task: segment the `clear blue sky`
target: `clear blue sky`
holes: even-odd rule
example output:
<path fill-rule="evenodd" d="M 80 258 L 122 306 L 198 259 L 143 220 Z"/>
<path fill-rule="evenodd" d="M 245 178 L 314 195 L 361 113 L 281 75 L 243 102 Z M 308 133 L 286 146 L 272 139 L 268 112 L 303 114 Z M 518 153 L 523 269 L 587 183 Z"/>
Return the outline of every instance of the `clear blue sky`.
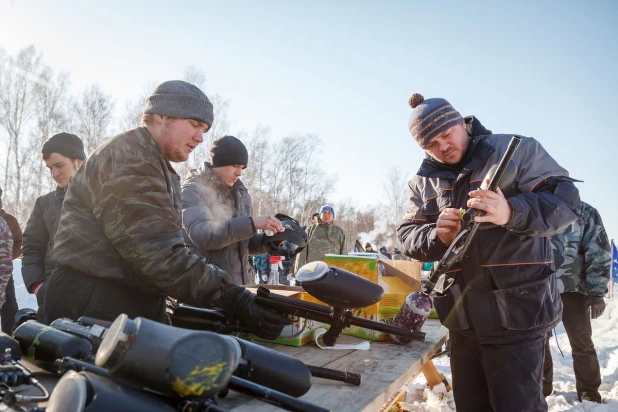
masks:
<path fill-rule="evenodd" d="M 208 80 L 206 93 L 218 93 L 231 100 L 232 130 L 251 129 L 259 123 L 270 126 L 276 139 L 291 133 L 315 133 L 324 140 L 323 168 L 339 178 L 334 200 L 350 198 L 359 204 L 378 203 L 383 195 L 382 183 L 390 165 L 415 173 L 424 155 L 407 132 L 408 96 L 417 91 L 428 97 L 446 97 L 463 115 L 474 114 L 493 132 L 522 134 L 535 137 L 573 176 L 586 182 L 578 185 L 583 199 L 600 209 L 610 237 L 618 237 L 616 157 L 617 153 L 618 71 L 618 1 L 478 1 L 474 2 L 384 1 L 228 1 L 59 1 L 0 0 L 0 44 L 11 53 L 31 43 L 44 52 L 47 63 L 58 71 L 70 72 L 75 93 L 95 82 L 118 100 L 118 106 L 140 94 L 145 84 L 181 77 L 186 66 L 195 65 L 205 70 Z"/>

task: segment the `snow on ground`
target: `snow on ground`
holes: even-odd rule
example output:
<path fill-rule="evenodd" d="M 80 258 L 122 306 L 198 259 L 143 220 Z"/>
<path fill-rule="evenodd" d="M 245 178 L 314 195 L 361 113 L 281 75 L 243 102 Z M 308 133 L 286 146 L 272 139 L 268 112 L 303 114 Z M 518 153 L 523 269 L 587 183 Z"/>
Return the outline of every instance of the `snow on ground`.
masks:
<path fill-rule="evenodd" d="M 553 394 L 546 398 L 550 412 L 570 411 L 575 412 L 618 412 L 618 297 L 606 299 L 607 306 L 605 312 L 600 318 L 592 320 L 593 338 L 601 369 L 602 382 L 600 391 L 604 404 L 598 404 L 586 401 L 582 403 L 577 398 L 570 345 L 562 322 L 558 325 L 555 331 L 560 348 L 564 354 L 563 358 L 556 343 L 556 338 L 552 337 L 550 344 L 554 366 Z M 426 381 L 422 374 L 409 386 L 406 402 L 399 405 L 405 410 L 419 412 L 451 412 L 456 410 L 452 392 L 446 392 L 443 384 L 436 386 L 432 391 L 426 388 Z M 444 374 L 450 384 L 452 379 L 448 357 L 441 357 L 433 361 L 439 373 Z"/>
<path fill-rule="evenodd" d="M 37 301 L 35 295 L 28 293 L 25 287 L 21 273 L 21 259 L 13 260 L 13 276 L 15 285 L 15 289 L 16 297 L 18 304 L 19 308 L 31 308 L 37 310 L 38 306 Z"/>

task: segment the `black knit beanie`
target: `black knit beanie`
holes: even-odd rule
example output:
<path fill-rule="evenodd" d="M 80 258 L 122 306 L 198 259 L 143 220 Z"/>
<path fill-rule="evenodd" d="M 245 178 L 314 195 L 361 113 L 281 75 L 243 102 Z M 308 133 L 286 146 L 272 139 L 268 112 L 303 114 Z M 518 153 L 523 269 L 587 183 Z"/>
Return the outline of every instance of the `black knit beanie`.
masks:
<path fill-rule="evenodd" d="M 243 165 L 245 169 L 248 164 L 248 152 L 244 144 L 240 140 L 233 136 L 224 136 L 215 140 L 212 145 L 210 150 L 211 162 L 212 167 L 220 167 L 232 165 Z"/>
<path fill-rule="evenodd" d="M 45 142 L 42 149 L 42 153 L 44 156 L 53 153 L 58 153 L 72 159 L 78 159 L 85 160 L 86 156 L 83 143 L 81 139 L 75 135 L 63 132 L 53 136 Z"/>

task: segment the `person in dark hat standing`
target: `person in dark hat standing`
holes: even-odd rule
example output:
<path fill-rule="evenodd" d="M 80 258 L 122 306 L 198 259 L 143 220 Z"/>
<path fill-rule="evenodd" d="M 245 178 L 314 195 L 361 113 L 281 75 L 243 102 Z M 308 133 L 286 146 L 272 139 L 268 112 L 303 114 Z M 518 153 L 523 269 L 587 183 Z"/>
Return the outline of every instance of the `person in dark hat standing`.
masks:
<path fill-rule="evenodd" d="M 203 134 L 211 127 L 213 120 L 213 106 L 205 94 L 193 84 L 178 80 L 160 83 L 147 99 L 142 119 L 143 126 L 112 137 L 94 151 L 73 178 L 67 193 L 51 256 L 56 265 L 50 278 L 45 297 L 45 323 L 61 317 L 75 319 L 86 316 L 112 321 L 122 313 L 131 318 L 142 317 L 161 322 L 166 322 L 166 298 L 170 296 L 183 303 L 201 307 L 219 307 L 231 324 L 237 324 L 266 339 L 275 339 L 289 320 L 262 307 L 255 302 L 255 295 L 242 287 L 234 285 L 228 274 L 202 256 L 193 253 L 183 242 L 182 209 L 180 179 L 170 162 L 185 162 L 195 148 L 203 142 Z"/>
<path fill-rule="evenodd" d="M 244 144 L 234 136 L 223 136 L 214 141 L 210 150 L 210 162 L 205 162 L 202 167 L 190 170 L 182 187 L 183 219 L 186 243 L 199 254 L 208 258 L 232 276 L 233 282 L 238 285 L 255 283 L 255 272 L 249 261 L 249 255 L 260 255 L 265 253 L 262 240 L 263 234 L 257 232 L 258 228 L 276 233 L 282 229 L 281 222 L 273 215 L 265 215 L 253 217 L 252 201 L 249 192 L 240 179 L 243 171 L 248 166 L 248 152 Z"/>
<path fill-rule="evenodd" d="M 58 227 L 63 202 L 71 179 L 86 159 L 83 142 L 78 136 L 64 132 L 55 135 L 45 142 L 42 148 L 42 158 L 57 186 L 55 190 L 38 198 L 31 213 L 23 234 L 22 259 L 22 274 L 26 288 L 31 293 L 36 295 L 39 308 L 37 316 L 39 320 L 43 321 L 44 300 L 46 284 L 53 268 L 49 258 L 54 244 L 54 237 Z"/>
<path fill-rule="evenodd" d="M 461 230 L 460 208 L 474 208 L 487 213 L 473 218 L 482 225 L 462 260 L 449 269 L 448 279 L 454 282 L 445 293 L 434 296 L 433 303 L 443 325 L 449 329 L 454 400 L 458 412 L 499 411 L 547 411 L 548 407 L 542 392 L 543 360 L 547 334 L 560 321 L 562 310 L 560 295 L 552 264 L 551 236 L 563 230 L 579 217 L 580 209 L 579 192 L 566 172 L 535 139 L 524 136 L 512 160 L 517 173 L 512 182 L 496 192 L 480 189 L 490 168 L 501 160 L 513 135 L 495 134 L 469 122 L 446 100 L 439 98 L 426 99 L 416 93 L 409 100 L 412 111 L 409 120 L 409 132 L 427 155 L 419 170 L 409 183 L 410 192 L 408 210 L 397 232 L 404 254 L 422 262 L 439 261 Z"/>

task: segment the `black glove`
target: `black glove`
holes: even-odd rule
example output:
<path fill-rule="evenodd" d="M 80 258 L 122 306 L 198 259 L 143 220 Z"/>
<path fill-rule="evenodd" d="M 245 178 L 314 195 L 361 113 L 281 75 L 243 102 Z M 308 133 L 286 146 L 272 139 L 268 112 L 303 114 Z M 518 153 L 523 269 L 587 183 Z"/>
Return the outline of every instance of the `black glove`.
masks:
<path fill-rule="evenodd" d="M 243 327 L 249 332 L 253 333 L 264 339 L 276 339 L 280 334 L 284 326 L 291 324 L 293 322 L 286 317 L 261 306 L 255 302 L 255 295 L 243 287 L 235 285 L 229 285 L 224 288 L 222 295 L 217 304 L 224 312 L 230 324 L 237 324 Z"/>
<path fill-rule="evenodd" d="M 603 297 L 597 296 L 588 296 L 586 301 L 586 305 L 590 307 L 590 311 L 592 319 L 595 319 L 602 315 L 605 309 L 605 303 Z"/>

